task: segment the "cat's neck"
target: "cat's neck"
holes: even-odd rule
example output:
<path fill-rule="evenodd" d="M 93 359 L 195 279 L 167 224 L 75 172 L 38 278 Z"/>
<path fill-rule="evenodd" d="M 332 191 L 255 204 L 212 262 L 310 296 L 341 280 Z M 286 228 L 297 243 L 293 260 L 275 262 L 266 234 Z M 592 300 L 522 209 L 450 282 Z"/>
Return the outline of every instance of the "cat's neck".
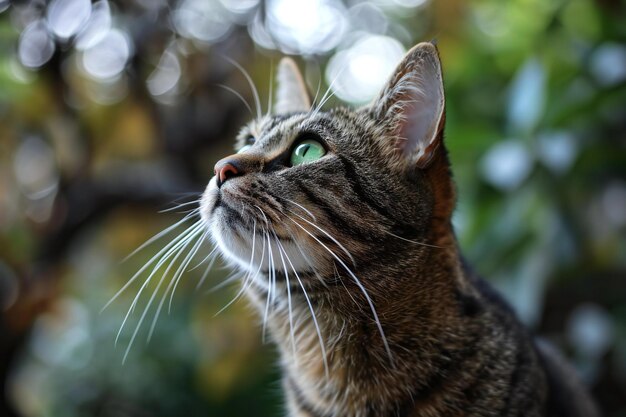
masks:
<path fill-rule="evenodd" d="M 431 246 L 420 246 L 399 255 L 412 262 L 402 261 L 401 269 L 392 265 L 381 265 L 377 268 L 354 269 L 355 275 L 364 281 L 384 283 L 384 287 L 369 289 L 367 296 L 348 271 L 338 271 L 343 288 L 339 287 L 329 295 L 311 296 L 311 306 L 302 293 L 292 294 L 291 317 L 287 308 L 277 308 L 271 311 L 268 324 L 280 349 L 290 400 L 327 406 L 329 415 L 357 415 L 378 400 L 380 409 L 406 396 L 407 387 L 427 386 L 437 374 L 437 367 L 447 359 L 442 357 L 464 348 L 465 334 L 472 330 L 464 327 L 462 300 L 471 295 L 472 289 L 463 273 L 454 236 L 450 230 L 443 235 L 439 230 L 437 242 Z M 416 374 L 424 379 L 416 382 Z M 315 312 L 315 321 L 310 310 Z"/>

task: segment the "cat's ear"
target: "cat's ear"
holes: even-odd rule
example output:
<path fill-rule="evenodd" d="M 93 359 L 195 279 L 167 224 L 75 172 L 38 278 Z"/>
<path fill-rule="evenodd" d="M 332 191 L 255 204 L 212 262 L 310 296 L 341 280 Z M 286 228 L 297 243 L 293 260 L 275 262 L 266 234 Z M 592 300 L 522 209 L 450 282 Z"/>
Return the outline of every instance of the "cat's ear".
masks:
<path fill-rule="evenodd" d="M 276 85 L 277 83 L 274 109 L 273 110 L 275 114 L 284 114 L 309 111 L 311 107 L 311 99 L 309 95 L 308 90 L 301 74 L 295 62 L 290 58 L 285 57 L 280 62 L 278 66 Z"/>
<path fill-rule="evenodd" d="M 445 103 L 440 61 L 436 47 L 430 43 L 420 43 L 412 48 L 402 60 L 370 109 L 378 120 L 390 127 L 397 139 L 394 145 L 412 163 L 422 168 L 427 166 L 440 143 L 444 121 L 444 107 Z"/>

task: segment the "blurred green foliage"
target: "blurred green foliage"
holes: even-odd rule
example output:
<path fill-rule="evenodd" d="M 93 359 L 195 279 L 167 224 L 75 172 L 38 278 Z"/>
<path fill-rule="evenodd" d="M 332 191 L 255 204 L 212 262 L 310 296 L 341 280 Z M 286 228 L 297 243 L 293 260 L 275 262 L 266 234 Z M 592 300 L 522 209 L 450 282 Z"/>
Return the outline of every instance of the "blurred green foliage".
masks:
<path fill-rule="evenodd" d="M 577 365 L 609 417 L 626 416 L 626 21 L 624 2 L 608 0 L 354 1 L 308 0 L 295 9 L 288 2 L 245 0 L 87 2 L 75 0 L 0 2 L 0 310 L 0 368 L 7 397 L 0 405 L 0 414 L 28 416 L 269 416 L 282 414 L 279 375 L 272 346 L 262 344 L 257 317 L 240 301 L 213 317 L 234 296 L 235 283 L 213 292 L 208 289 L 225 280 L 228 272 L 216 266 L 201 287 L 202 267 L 185 273 L 169 311 L 166 303 L 149 343 L 145 343 L 155 311 L 150 309 L 124 364 L 123 357 L 156 283 L 151 281 L 116 342 L 116 334 L 142 282 L 134 284 L 101 313 L 102 306 L 168 241 L 166 237 L 120 265 L 120 261 L 144 241 L 179 220 L 184 214 L 156 212 L 197 198 L 212 173 L 213 163 L 231 150 L 234 134 L 250 116 L 244 104 L 221 84 L 236 90 L 249 103 L 254 102 L 246 80 L 225 57 L 233 58 L 249 71 L 264 101 L 269 94 L 272 67 L 282 52 L 299 55 L 312 90 L 324 90 L 333 82 L 332 61 L 347 67 L 348 77 L 339 78 L 330 107 L 359 87 L 366 91 L 380 81 L 348 65 L 358 58 L 350 48 L 364 38 L 373 47 L 372 35 L 391 50 L 436 38 L 443 61 L 447 100 L 446 138 L 459 191 L 459 204 L 454 221 L 467 259 L 507 296 L 525 322 L 558 345 Z M 351 61 L 340 61 L 341 51 L 352 51 Z M 395 64 L 390 54 L 380 68 Z"/>

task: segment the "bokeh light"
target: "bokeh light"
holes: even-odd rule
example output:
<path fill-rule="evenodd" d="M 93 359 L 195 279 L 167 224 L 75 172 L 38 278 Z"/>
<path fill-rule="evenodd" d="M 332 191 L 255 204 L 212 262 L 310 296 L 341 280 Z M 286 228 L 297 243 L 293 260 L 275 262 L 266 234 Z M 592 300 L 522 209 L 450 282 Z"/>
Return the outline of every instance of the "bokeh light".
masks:
<path fill-rule="evenodd" d="M 182 75 L 182 70 L 180 62 L 173 48 L 169 48 L 164 51 L 155 70 L 151 73 L 146 82 L 148 90 L 153 96 L 162 98 L 167 95 L 171 96 L 176 93 L 176 90 Z"/>
<path fill-rule="evenodd" d="M 511 191 L 519 187 L 531 172 L 533 161 L 532 157 L 522 142 L 518 140 L 511 139 L 506 141 L 501 141 L 494 145 L 486 154 L 482 160 L 481 166 L 483 175 L 486 181 L 502 190 Z"/>
<path fill-rule="evenodd" d="M 259 6 L 260 0 L 220 0 L 220 3 L 231 13 L 231 17 L 237 22 L 242 24 L 247 23 L 250 18 L 250 14 Z"/>
<path fill-rule="evenodd" d="M 0 0 L 0 13 L 4 12 L 10 5 L 10 0 Z"/>
<path fill-rule="evenodd" d="M 36 68 L 45 64 L 52 56 L 55 50 L 55 45 L 49 33 L 46 25 L 43 20 L 37 20 L 29 25 L 21 34 L 18 47 L 18 55 L 21 63 L 25 66 L 31 68 Z"/>
<path fill-rule="evenodd" d="M 43 197 L 56 189 L 58 182 L 58 178 L 55 161 L 54 153 L 48 144 L 38 137 L 32 136 L 25 138 L 17 150 L 14 161 L 14 169 L 15 177 L 23 192 L 27 197 L 34 200 Z"/>
<path fill-rule="evenodd" d="M 329 0 L 305 0 L 296 2 L 288 0 L 268 0 L 267 7 L 266 26 L 267 30 L 275 39 L 281 50 L 288 53 L 309 55 L 319 53 L 323 53 L 331 50 L 338 45 L 347 29 L 347 21 L 346 10 L 341 2 Z"/>
<path fill-rule="evenodd" d="M 47 11 L 47 19 L 48 27 L 55 36 L 64 41 L 77 34 L 89 19 L 91 12 L 91 0 L 52 0 L 48 6 Z"/>
<path fill-rule="evenodd" d="M 117 29 L 111 29 L 95 44 L 83 52 L 82 63 L 87 73 L 95 78 L 103 80 L 111 79 L 117 77 L 124 69 L 132 53 L 132 46 L 128 38 L 125 33 Z"/>
<path fill-rule="evenodd" d="M 347 49 L 338 51 L 329 61 L 326 71 L 326 79 L 332 89 L 339 98 L 352 103 L 364 103 L 373 99 L 390 76 L 397 63 L 401 60 L 405 52 L 404 47 L 395 39 L 379 35 L 366 35 L 356 41 Z"/>
<path fill-rule="evenodd" d="M 183 36 L 205 42 L 214 42 L 220 40 L 230 32 L 232 25 L 228 17 L 227 11 L 220 2 L 216 1 L 192 0 L 183 0 L 174 12 L 174 22 L 177 32 Z"/>
<path fill-rule="evenodd" d="M 99 0 L 93 4 L 91 14 L 83 29 L 77 34 L 75 45 L 77 49 L 82 50 L 88 49 L 94 46 L 104 38 L 111 27 L 112 21 L 111 13 L 109 4 L 107 0 Z"/>

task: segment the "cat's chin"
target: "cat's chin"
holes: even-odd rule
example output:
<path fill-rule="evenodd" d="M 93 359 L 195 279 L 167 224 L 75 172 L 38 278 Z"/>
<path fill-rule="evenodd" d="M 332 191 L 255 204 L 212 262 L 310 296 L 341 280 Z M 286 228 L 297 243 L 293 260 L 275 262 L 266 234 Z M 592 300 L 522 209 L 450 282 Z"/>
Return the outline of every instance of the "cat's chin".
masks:
<path fill-rule="evenodd" d="M 247 272 L 254 273 L 258 271 L 264 273 L 272 269 L 290 274 L 315 271 L 327 259 L 318 252 L 309 251 L 305 242 L 298 243 L 285 239 L 281 239 L 276 235 L 269 234 L 260 229 L 253 230 L 250 224 L 244 225 L 233 219 L 225 208 L 219 204 L 220 192 L 215 183 L 215 177 L 209 183 L 202 197 L 200 205 L 200 212 L 202 219 L 209 229 L 211 238 L 226 260 L 233 266 Z M 261 218 L 254 224 L 261 224 Z"/>
<path fill-rule="evenodd" d="M 230 225 L 219 217 L 219 208 L 215 213 L 210 224 L 211 236 L 218 249 L 232 265 L 251 273 L 259 272 L 264 273 L 273 269 L 291 275 L 313 271 L 317 269 L 318 262 L 325 261 L 316 258 L 314 254 L 308 254 L 306 249 L 293 242 L 271 237 L 260 231 L 250 231 Z"/>

